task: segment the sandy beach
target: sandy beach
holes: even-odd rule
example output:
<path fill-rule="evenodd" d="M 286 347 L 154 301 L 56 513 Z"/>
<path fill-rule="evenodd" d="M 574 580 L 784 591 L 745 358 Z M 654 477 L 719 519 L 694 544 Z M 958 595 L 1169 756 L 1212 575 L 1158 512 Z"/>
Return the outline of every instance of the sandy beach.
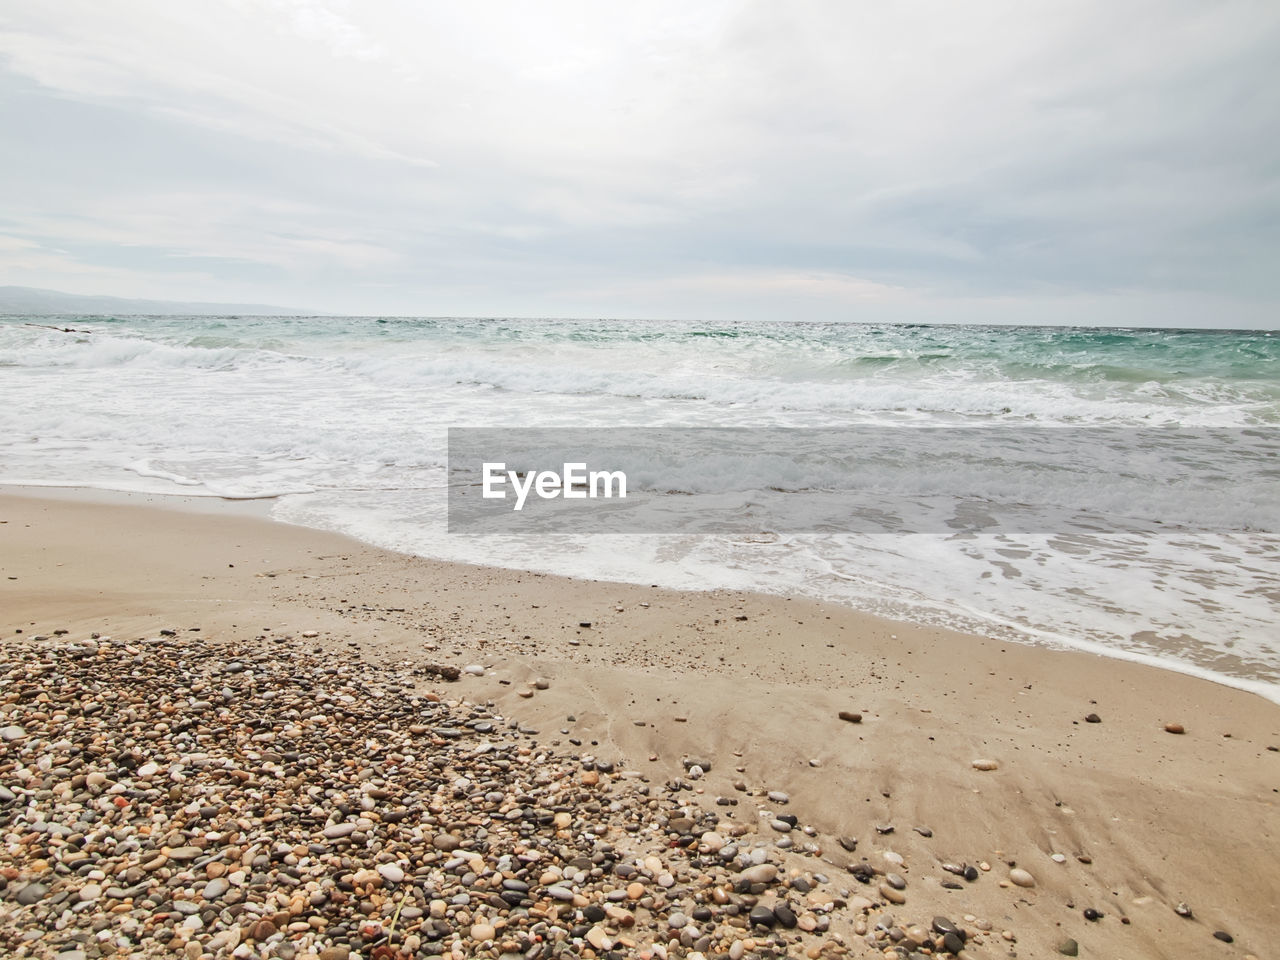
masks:
<path fill-rule="evenodd" d="M 785 930 L 827 955 L 881 955 L 865 938 L 882 907 L 914 923 L 947 916 L 973 933 L 964 956 L 1054 956 L 1075 941 L 1080 957 L 1264 957 L 1280 905 L 1280 880 L 1274 860 L 1280 779 L 1280 710 L 1261 698 L 1186 676 L 1078 653 L 1051 651 L 879 620 L 839 607 L 753 594 L 682 592 L 425 561 L 216 504 L 136 496 L 37 495 L 19 489 L 0 498 L 6 665 L 19 664 L 45 644 L 138 642 L 163 636 L 198 652 L 203 644 L 307 658 L 360 671 L 416 670 L 415 693 L 482 707 L 512 723 L 528 744 L 574 762 L 597 760 L 620 791 L 641 785 L 742 834 L 740 847 L 762 846 L 772 864 L 825 876 L 827 896 L 844 904 L 824 931 Z M 35 761 L 18 740 L 0 747 L 0 782 L 19 799 L 6 801 L 5 879 L 10 893 L 49 869 L 54 888 L 79 878 L 19 852 L 21 808 L 40 784 L 14 778 Z M 668 940 L 664 923 L 642 917 L 631 931 L 637 949 Z M 5 690 L 4 724 L 20 726 L 33 705 Z M 32 920 L 7 898 L 6 931 L 28 929 Z M 245 939 L 240 956 L 278 956 Z M 850 870 L 864 860 L 873 874 L 865 885 Z M 1017 869 L 1030 873 L 1034 887 L 1010 882 Z M 902 892 L 881 882 L 886 872 L 906 882 Z M 453 682 L 429 674 L 438 667 L 459 671 Z M 60 705 L 58 684 L 48 684 L 49 708 Z M 969 882 L 946 868 L 976 867 Z"/>

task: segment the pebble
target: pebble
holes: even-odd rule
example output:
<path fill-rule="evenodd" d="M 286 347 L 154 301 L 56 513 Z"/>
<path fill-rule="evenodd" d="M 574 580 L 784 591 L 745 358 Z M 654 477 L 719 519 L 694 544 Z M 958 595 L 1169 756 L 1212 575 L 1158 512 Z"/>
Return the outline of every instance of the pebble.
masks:
<path fill-rule="evenodd" d="M 17 893 L 15 899 L 19 905 L 27 906 L 35 904 L 44 898 L 49 893 L 49 887 L 44 884 L 32 882 L 24 885 Z"/>
<path fill-rule="evenodd" d="M 1014 884 L 1020 887 L 1029 888 L 1036 886 L 1035 878 L 1027 871 L 1021 868 L 1014 868 L 1009 871 L 1009 880 Z"/>
<path fill-rule="evenodd" d="M 377 868 L 378 873 L 387 881 L 396 884 L 403 882 L 405 878 L 404 870 L 396 864 L 388 864 L 380 864 Z"/>
<path fill-rule="evenodd" d="M 840 711 L 838 714 L 838 719 L 855 724 L 860 724 L 863 718 L 861 713 L 849 711 Z"/>
<path fill-rule="evenodd" d="M 904 904 L 906 900 L 905 895 L 898 889 L 896 889 L 887 882 L 882 882 L 878 888 L 880 894 L 883 898 L 891 903 L 899 905 Z"/>
<path fill-rule="evenodd" d="M 612 945 L 603 927 L 597 925 L 592 927 L 587 931 L 586 938 L 588 942 L 597 950 L 602 951 L 606 951 L 610 949 Z"/>
<path fill-rule="evenodd" d="M 23 727 L 15 725 L 10 725 L 0 728 L 0 740 L 7 742 L 13 742 L 25 738 L 26 733 Z"/>
<path fill-rule="evenodd" d="M 767 884 L 774 882 L 778 875 L 778 868 L 772 863 L 763 863 L 748 868 L 742 871 L 738 875 L 739 880 L 752 884 L 756 883 Z"/>
<path fill-rule="evenodd" d="M 1185 729 L 1183 725 L 1179 723 L 1169 723 L 1164 726 L 1165 732 L 1178 735 L 1185 734 Z"/>
<path fill-rule="evenodd" d="M 1058 945 L 1058 952 L 1062 955 L 1074 957 L 1078 956 L 1079 950 L 1078 943 L 1073 939 L 1066 939 Z"/>
<path fill-rule="evenodd" d="M 991 759 L 976 759 L 972 761 L 972 767 L 977 770 L 984 771 L 993 771 L 998 769 L 998 762 Z"/>

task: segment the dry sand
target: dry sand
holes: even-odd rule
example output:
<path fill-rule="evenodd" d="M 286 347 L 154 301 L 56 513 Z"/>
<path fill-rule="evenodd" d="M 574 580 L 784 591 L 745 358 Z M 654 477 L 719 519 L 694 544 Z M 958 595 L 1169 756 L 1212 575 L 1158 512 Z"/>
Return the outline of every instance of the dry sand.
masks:
<path fill-rule="evenodd" d="M 684 774 L 683 760 L 708 759 L 712 770 L 695 784 L 709 809 L 720 794 L 739 798 L 734 814 L 771 838 L 764 791 L 788 792 L 787 811 L 817 828 L 822 856 L 841 866 L 864 857 L 882 867 L 886 850 L 906 858 L 913 911 L 979 916 L 1018 931 L 1018 943 L 987 943 L 975 956 L 1056 957 L 1058 943 L 1071 936 L 1085 957 L 1240 957 L 1272 954 L 1280 915 L 1280 864 L 1276 859 L 1280 772 L 1280 708 L 1258 697 L 1183 675 L 1080 653 L 1046 650 L 876 619 L 838 606 L 745 593 L 676 591 L 435 562 L 382 551 L 336 535 L 280 524 L 222 506 L 139 496 L 112 503 L 20 491 L 0 495 L 0 628 L 3 634 L 154 636 L 162 627 L 243 641 L 327 648 L 335 657 L 379 663 L 482 665 L 487 673 L 448 685 L 448 695 L 489 702 L 565 751 L 588 753 L 640 771 L 657 784 Z M 991 871 L 961 890 L 943 889 L 941 863 L 989 864 Z M 1002 885 L 1013 863 L 1035 875 L 1035 888 Z M 841 849 L 839 836 L 858 838 L 856 855 Z M 1183 900 L 1195 911 L 1193 920 L 1174 914 Z M 974 769 L 977 758 L 997 761 L 995 771 Z M 861 713 L 861 724 L 839 719 L 840 710 Z M 1085 907 L 1105 914 L 1093 923 L 1082 917 Z M 1232 945 L 1212 938 L 1218 929 L 1233 934 Z M 1164 732 L 1170 722 L 1184 725 L 1184 736 Z M 530 691 L 533 678 L 549 680 L 548 689 Z"/>

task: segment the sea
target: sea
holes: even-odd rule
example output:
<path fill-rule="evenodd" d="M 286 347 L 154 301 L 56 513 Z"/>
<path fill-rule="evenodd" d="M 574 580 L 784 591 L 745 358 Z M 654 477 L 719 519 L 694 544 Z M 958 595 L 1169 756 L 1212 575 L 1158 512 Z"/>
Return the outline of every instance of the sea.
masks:
<path fill-rule="evenodd" d="M 1280 332 L 768 322 L 721 323 L 493 318 L 19 316 L 0 318 L 0 483 L 263 500 L 279 521 L 340 532 L 376 546 L 427 557 L 690 590 L 729 588 L 819 598 L 899 620 L 943 626 L 1010 641 L 1079 649 L 1199 675 L 1280 700 L 1280 466 L 1244 436 L 1269 447 L 1280 432 Z M 1212 490 L 1212 525 L 1187 520 L 1187 486 L 1160 482 L 1106 483 L 1091 500 L 1089 526 L 957 536 L 942 530 L 873 536 L 840 530 L 760 530 L 753 534 L 456 534 L 447 526 L 447 432 L 450 427 L 531 428 L 956 429 L 1176 429 L 1224 439 L 1186 468 L 1207 482 L 1247 470 L 1250 483 Z M 1060 471 L 1048 464 L 1029 487 L 1051 489 Z M 899 467 L 922 476 L 937 468 L 927 457 Z"/>

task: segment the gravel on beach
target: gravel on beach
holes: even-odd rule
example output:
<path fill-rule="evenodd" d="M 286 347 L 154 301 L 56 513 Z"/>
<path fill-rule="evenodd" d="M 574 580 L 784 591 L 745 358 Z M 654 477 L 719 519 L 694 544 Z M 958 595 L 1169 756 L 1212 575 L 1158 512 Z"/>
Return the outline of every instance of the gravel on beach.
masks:
<path fill-rule="evenodd" d="M 945 902 L 898 862 L 873 863 L 852 852 L 857 840 L 823 838 L 764 789 L 730 798 L 703 795 L 688 776 L 655 783 L 617 758 L 559 753 L 490 705 L 462 700 L 465 684 L 444 682 L 432 663 L 381 666 L 324 652 L 298 637 L 249 646 L 170 630 L 163 636 L 132 640 L 52 638 L 6 640 L 0 652 L 0 954 L 82 960 L 111 956 L 250 957 L 315 960 L 445 957 L 702 957 L 1006 955 L 1017 935 L 975 916 L 943 916 Z M 967 865 L 945 865 L 944 887 L 971 882 L 979 875 Z"/>

